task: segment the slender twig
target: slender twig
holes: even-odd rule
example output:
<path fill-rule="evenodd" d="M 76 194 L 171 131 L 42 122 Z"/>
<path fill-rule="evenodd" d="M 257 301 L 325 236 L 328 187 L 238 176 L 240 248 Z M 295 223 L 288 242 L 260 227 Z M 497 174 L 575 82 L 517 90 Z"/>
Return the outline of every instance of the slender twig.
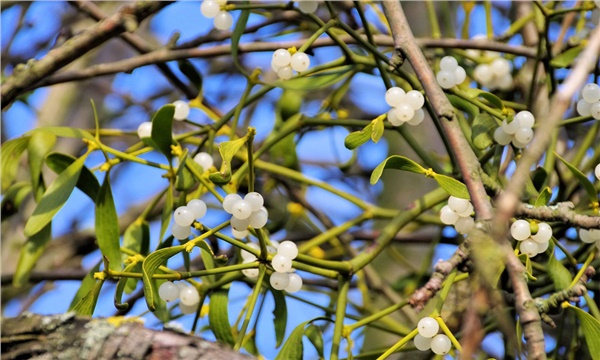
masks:
<path fill-rule="evenodd" d="M 579 214 L 574 210 L 574 204 L 570 202 L 561 202 L 556 205 L 535 207 L 531 205 L 523 203 L 519 204 L 515 212 L 515 215 L 523 216 L 539 220 L 548 221 L 559 221 L 565 225 L 576 226 L 588 229 L 600 229 L 600 216 L 592 216 Z"/>

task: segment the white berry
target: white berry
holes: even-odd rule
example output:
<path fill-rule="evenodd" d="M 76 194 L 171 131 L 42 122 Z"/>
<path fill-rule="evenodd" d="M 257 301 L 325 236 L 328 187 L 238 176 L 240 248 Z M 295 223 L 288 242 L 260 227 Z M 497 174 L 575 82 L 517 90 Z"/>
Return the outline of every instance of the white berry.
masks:
<path fill-rule="evenodd" d="M 516 240 L 521 241 L 525 240 L 531 236 L 531 231 L 530 226 L 528 221 L 524 220 L 516 220 L 511 226 L 510 230 L 511 234 Z"/>
<path fill-rule="evenodd" d="M 259 275 L 259 269 L 255 268 L 248 268 L 250 269 L 246 269 L 242 270 L 242 273 L 247 277 L 251 279 L 256 279 Z M 256 258 L 252 259 L 253 258 L 247 258 L 249 259 L 244 259 L 243 264 L 252 263 L 252 262 L 256 261 Z"/>
<path fill-rule="evenodd" d="M 292 293 L 299 291 L 301 289 L 303 282 L 301 277 L 295 273 L 288 273 L 288 280 L 289 280 L 288 284 L 285 288 L 285 291 Z"/>
<path fill-rule="evenodd" d="M 189 226 L 193 223 L 194 219 L 194 214 L 191 209 L 190 209 L 186 206 L 180 206 L 175 210 L 174 215 L 174 222 L 181 226 Z"/>
<path fill-rule="evenodd" d="M 511 142 L 513 138 L 512 135 L 506 133 L 502 127 L 498 127 L 494 132 L 493 136 L 495 141 L 500 145 L 507 145 Z"/>
<path fill-rule="evenodd" d="M 248 219 L 249 221 L 249 226 L 256 229 L 259 229 L 265 226 L 268 220 L 268 212 L 265 207 L 261 207 L 261 208 L 255 211 L 253 211 Z"/>
<path fill-rule="evenodd" d="M 278 49 L 273 53 L 272 62 L 275 65 L 279 67 L 284 67 L 290 65 L 291 59 L 291 55 L 289 51 L 285 49 Z"/>
<path fill-rule="evenodd" d="M 223 207 L 226 212 L 232 214 L 233 210 L 233 206 L 237 201 L 242 200 L 241 196 L 235 193 L 234 193 L 226 195 L 223 202 Z"/>
<path fill-rule="evenodd" d="M 306 53 L 302 52 L 296 52 L 291 56 L 291 60 L 290 64 L 293 70 L 300 72 L 306 71 L 309 68 L 310 64 L 310 59 Z"/>
<path fill-rule="evenodd" d="M 600 162 L 595 168 L 595 175 L 598 180 L 600 180 Z"/>
<path fill-rule="evenodd" d="M 549 246 L 549 242 L 545 242 L 543 243 L 537 243 L 538 248 L 537 251 L 538 254 L 545 252 L 548 248 Z"/>
<path fill-rule="evenodd" d="M 246 260 L 249 259 L 255 260 L 256 258 L 257 257 L 253 254 L 245 250 L 241 250 L 240 254 L 241 254 L 242 259 Z M 260 245 L 256 243 L 252 243 L 250 242 L 246 244 L 249 247 L 258 251 L 260 250 Z"/>
<path fill-rule="evenodd" d="M 233 204 L 232 209 L 232 213 L 233 217 L 240 219 L 248 219 L 250 216 L 252 212 L 252 206 L 247 201 L 243 200 L 238 200 Z"/>
<path fill-rule="evenodd" d="M 459 213 L 463 212 L 469 208 L 470 201 L 466 199 L 458 198 L 459 197 L 450 196 L 448 200 L 448 206 L 454 211 L 458 213 Z"/>
<path fill-rule="evenodd" d="M 198 304 L 193 305 L 191 306 L 187 306 L 181 303 L 179 305 L 180 312 L 185 315 L 190 314 L 196 313 L 196 312 L 198 309 Z"/>
<path fill-rule="evenodd" d="M 431 348 L 431 344 L 432 338 L 425 337 L 419 334 L 418 334 L 414 337 L 413 342 L 416 348 L 421 351 L 426 351 L 430 349 Z"/>
<path fill-rule="evenodd" d="M 282 290 L 286 288 L 289 284 L 289 274 L 285 272 L 284 273 L 280 272 L 276 272 L 270 275 L 270 283 L 272 287 L 276 290 Z"/>
<path fill-rule="evenodd" d="M 190 286 L 188 286 L 180 291 L 179 295 L 180 303 L 181 303 L 187 306 L 193 306 L 198 304 L 200 300 L 200 298 L 198 292 L 194 287 Z"/>
<path fill-rule="evenodd" d="M 457 212 L 457 214 L 461 217 L 470 217 L 472 214 L 474 210 L 474 209 L 473 205 L 469 202 L 467 209 L 462 212 Z"/>
<path fill-rule="evenodd" d="M 248 236 L 249 235 L 249 231 L 247 230 L 238 231 L 232 228 L 232 236 L 237 239 L 242 239 Z"/>
<path fill-rule="evenodd" d="M 524 143 L 517 140 L 518 139 L 513 139 L 512 142 L 513 146 L 514 146 L 519 149 L 525 148 L 528 144 L 529 143 Z"/>
<path fill-rule="evenodd" d="M 473 75 L 474 79 L 484 86 L 487 86 L 493 81 L 494 75 L 490 66 L 486 64 L 479 64 L 474 70 Z"/>
<path fill-rule="evenodd" d="M 291 66 L 285 66 L 278 69 L 277 72 L 278 77 L 283 80 L 288 80 L 292 78 L 293 76 L 293 70 Z"/>
<path fill-rule="evenodd" d="M 390 109 L 387 114 L 387 118 L 390 123 L 395 126 L 400 126 L 405 123 L 399 118 L 397 108 L 394 107 Z"/>
<path fill-rule="evenodd" d="M 278 248 L 277 249 L 277 253 L 286 257 L 290 259 L 294 259 L 296 258 L 298 254 L 298 250 L 297 245 L 293 242 L 287 240 L 280 243 Z"/>
<path fill-rule="evenodd" d="M 518 119 L 520 127 L 523 128 L 532 128 L 535 122 L 535 118 L 533 114 L 531 112 L 524 110 L 526 111 L 521 111 L 519 112 L 515 115 L 515 119 Z"/>
<path fill-rule="evenodd" d="M 181 121 L 185 120 L 189 114 L 190 110 L 190 108 L 187 102 L 181 100 L 177 100 L 172 103 L 175 107 L 174 118 L 174 120 Z"/>
<path fill-rule="evenodd" d="M 415 111 L 413 118 L 408 121 L 407 123 L 410 125 L 414 126 L 418 125 L 422 123 L 425 117 L 425 113 L 424 113 L 423 109 L 419 109 Z"/>
<path fill-rule="evenodd" d="M 180 292 L 180 288 L 172 282 L 170 281 L 166 281 L 160 285 L 158 291 L 159 297 L 163 300 L 167 302 L 173 301 L 178 298 Z"/>
<path fill-rule="evenodd" d="M 438 333 L 439 329 L 439 325 L 437 321 L 433 318 L 429 317 L 424 317 L 419 321 L 417 326 L 418 332 L 421 336 L 428 338 L 430 338 L 434 336 Z"/>
<path fill-rule="evenodd" d="M 444 224 L 449 225 L 454 225 L 459 218 L 459 215 L 454 211 L 447 205 L 446 205 L 441 209 L 440 214 L 440 219 Z"/>
<path fill-rule="evenodd" d="M 461 234 L 465 235 L 467 234 L 474 228 L 475 224 L 474 219 L 471 217 L 460 217 L 456 222 L 454 225 L 456 231 Z"/>
<path fill-rule="evenodd" d="M 541 243 L 548 242 L 551 238 L 553 234 L 551 226 L 546 223 L 539 223 L 538 226 L 538 232 L 530 237 L 536 242 Z"/>
<path fill-rule="evenodd" d="M 512 122 L 508 123 L 507 123 L 506 119 L 504 120 L 503 121 L 501 126 L 505 133 L 508 134 L 513 135 L 521 128 L 520 121 L 518 118 L 514 118 Z"/>
<path fill-rule="evenodd" d="M 582 99 L 577 102 L 576 109 L 578 114 L 582 116 L 590 116 L 591 114 L 591 103 L 589 103 L 583 99 Z"/>
<path fill-rule="evenodd" d="M 592 117 L 597 120 L 600 120 L 600 101 L 593 103 L 590 107 L 590 112 Z"/>
<path fill-rule="evenodd" d="M 582 97 L 586 102 L 591 103 L 592 103 L 600 101 L 600 87 L 598 84 L 592 83 L 587 83 L 583 88 L 581 93 Z"/>
<path fill-rule="evenodd" d="M 532 140 L 533 136 L 533 129 L 529 128 L 522 127 L 516 131 L 514 135 L 515 139 L 519 142 L 527 144 Z"/>
<path fill-rule="evenodd" d="M 445 89 L 449 89 L 456 85 L 456 77 L 454 73 L 455 72 L 445 71 L 443 70 L 437 73 L 436 77 L 437 81 L 440 86 Z"/>
<path fill-rule="evenodd" d="M 440 69 L 444 71 L 452 72 L 458 67 L 458 63 L 456 59 L 454 57 L 450 56 L 444 56 L 440 61 Z"/>
<path fill-rule="evenodd" d="M 220 10 L 220 5 L 215 1 L 210 0 L 206 0 L 202 2 L 201 7 L 201 11 L 202 15 L 208 18 L 213 18 L 217 15 Z"/>
<path fill-rule="evenodd" d="M 431 344 L 431 349 L 435 354 L 440 355 L 444 355 L 448 353 L 450 351 L 451 347 L 451 342 L 449 338 L 444 334 L 438 334 L 432 339 Z"/>
<path fill-rule="evenodd" d="M 233 23 L 233 18 L 231 14 L 229 12 L 225 11 L 219 11 L 215 17 L 214 20 L 214 27 L 220 30 L 225 30 L 230 29 Z"/>
<path fill-rule="evenodd" d="M 244 198 L 244 200 L 248 202 L 251 206 L 253 212 L 254 211 L 259 210 L 264 204 L 264 200 L 261 194 L 257 192 L 249 192 Z"/>
<path fill-rule="evenodd" d="M 490 65 L 492 72 L 498 77 L 504 77 L 505 75 L 510 73 L 510 64 L 506 59 L 502 58 L 496 58 Z"/>
<path fill-rule="evenodd" d="M 284 273 L 289 271 L 291 269 L 292 265 L 292 260 L 289 258 L 285 256 L 280 254 L 276 254 L 272 259 L 271 264 L 273 268 L 276 272 Z"/>
<path fill-rule="evenodd" d="M 465 81 L 467 76 L 466 72 L 464 68 L 460 66 L 458 66 L 454 71 L 456 85 L 461 84 Z"/>
<path fill-rule="evenodd" d="M 318 1 L 302 0 L 298 1 L 297 0 L 298 6 L 298 7 L 302 12 L 307 13 L 313 13 L 317 10 L 318 6 Z"/>
<path fill-rule="evenodd" d="M 205 152 L 200 152 L 194 156 L 193 160 L 202 167 L 203 170 L 206 171 L 212 167 L 214 163 L 214 161 L 211 155 Z"/>
<path fill-rule="evenodd" d="M 538 243 L 530 239 L 529 239 L 522 241 L 520 244 L 520 252 L 526 254 L 529 258 L 536 256 L 539 252 L 539 250 Z"/>
<path fill-rule="evenodd" d="M 409 104 L 405 103 L 403 103 L 396 107 L 396 114 L 399 119 L 403 122 L 407 122 L 412 119 L 415 113 L 415 110 Z"/>
<path fill-rule="evenodd" d="M 137 132 L 140 139 L 144 138 L 151 137 L 152 127 L 152 123 L 150 122 L 142 122 L 138 127 Z"/>
<path fill-rule="evenodd" d="M 189 225 L 185 226 L 182 226 L 176 223 L 173 223 L 171 231 L 173 236 L 177 239 L 180 240 L 184 240 L 188 239 L 191 234 L 191 228 Z"/>
<path fill-rule="evenodd" d="M 593 243 L 599 241 L 600 241 L 600 230 L 590 229 L 591 230 L 583 229 L 583 228 L 579 230 L 579 235 L 582 242 L 587 243 Z"/>
<path fill-rule="evenodd" d="M 242 219 L 238 218 L 234 216 L 230 219 L 230 224 L 232 228 L 233 229 L 240 232 L 246 231 L 248 227 L 250 222 L 250 218 Z"/>
<path fill-rule="evenodd" d="M 413 90 L 409 90 L 403 98 L 404 102 L 408 103 L 415 111 L 422 108 L 425 100 L 423 95 L 419 91 Z"/>
<path fill-rule="evenodd" d="M 405 102 L 404 97 L 406 94 L 404 90 L 398 87 L 391 87 L 386 91 L 385 96 L 385 100 L 387 104 L 391 107 L 395 107 Z"/>
<path fill-rule="evenodd" d="M 192 199 L 194 200 L 190 200 L 186 206 L 191 210 L 195 218 L 196 220 L 205 216 L 207 212 L 207 207 L 204 201 L 203 201 L 199 199 Z"/>

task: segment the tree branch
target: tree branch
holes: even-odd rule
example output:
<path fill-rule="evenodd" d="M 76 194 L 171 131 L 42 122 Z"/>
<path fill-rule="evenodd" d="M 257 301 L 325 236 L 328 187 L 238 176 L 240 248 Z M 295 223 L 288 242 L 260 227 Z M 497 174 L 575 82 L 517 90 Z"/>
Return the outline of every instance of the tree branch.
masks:
<path fill-rule="evenodd" d="M 50 51 L 45 57 L 38 61 L 33 61 L 20 71 L 16 71 L 2 83 L 0 90 L 1 96 L 1 105 L 2 109 L 9 105 L 22 92 L 61 68 L 110 39 L 128 30 L 133 30 L 144 19 L 170 4 L 172 2 L 147 2 L 143 1 L 123 6 L 116 14 L 106 18 L 88 30 L 70 39 L 60 46 Z"/>
<path fill-rule="evenodd" d="M 576 226 L 588 229 L 600 229 L 600 216 L 591 216 L 579 214 L 573 210 L 574 208 L 574 204 L 570 202 L 561 202 L 556 205 L 535 207 L 531 205 L 523 203 L 519 204 L 514 215 L 527 217 L 545 221 L 559 221 L 567 225 Z"/>

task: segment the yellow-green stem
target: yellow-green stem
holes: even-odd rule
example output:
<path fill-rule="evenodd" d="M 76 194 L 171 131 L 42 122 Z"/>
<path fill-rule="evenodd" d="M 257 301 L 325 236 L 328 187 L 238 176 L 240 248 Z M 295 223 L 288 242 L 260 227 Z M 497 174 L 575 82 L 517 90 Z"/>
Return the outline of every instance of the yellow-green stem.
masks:
<path fill-rule="evenodd" d="M 249 300 L 249 304 L 243 324 L 238 335 L 238 338 L 234 347 L 234 350 L 238 350 L 242 347 L 244 338 L 256 304 L 262 285 L 266 273 L 266 269 L 265 265 L 261 264 L 259 268 L 259 276 L 251 296 Z"/>

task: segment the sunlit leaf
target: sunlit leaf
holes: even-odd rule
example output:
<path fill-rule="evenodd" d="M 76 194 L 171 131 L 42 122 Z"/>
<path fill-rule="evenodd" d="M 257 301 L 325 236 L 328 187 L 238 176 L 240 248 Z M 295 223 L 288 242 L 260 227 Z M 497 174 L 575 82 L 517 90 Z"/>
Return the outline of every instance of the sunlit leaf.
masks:
<path fill-rule="evenodd" d="M 25 285 L 28 283 L 30 274 L 40 257 L 43 253 L 48 243 L 51 239 L 51 223 L 47 223 L 45 227 L 28 238 L 24 245 L 20 248 L 19 257 L 13 280 L 13 285 L 16 287 L 20 287 Z"/>
<path fill-rule="evenodd" d="M 144 289 L 147 305 L 149 310 L 153 311 L 157 310 L 155 302 L 159 301 L 155 297 L 156 289 L 152 277 L 159 267 L 170 258 L 185 249 L 185 245 L 181 245 L 177 246 L 169 247 L 155 251 L 145 258 L 142 265 L 142 272 Z"/>
<path fill-rule="evenodd" d="M 30 182 L 21 181 L 13 184 L 2 194 L 1 207 L 1 213 L 0 217 L 3 221 L 7 219 L 11 216 L 17 213 L 22 203 L 32 191 L 31 184 Z"/>
<path fill-rule="evenodd" d="M 287 306 L 285 297 L 283 292 L 275 290 L 271 290 L 273 297 L 275 305 L 273 312 L 274 317 L 273 320 L 275 330 L 276 342 L 276 348 L 278 348 L 282 343 L 285 336 L 285 332 L 287 324 Z"/>
<path fill-rule="evenodd" d="M 383 119 L 379 118 L 373 121 L 373 130 L 371 136 L 371 140 L 375 143 L 379 142 L 379 141 L 383 135 L 384 131 L 384 128 Z"/>
<path fill-rule="evenodd" d="M 598 194 L 592 182 L 576 167 L 571 164 L 555 152 L 556 157 L 566 166 L 577 179 L 582 188 L 583 187 L 591 201 L 597 201 L 598 197 Z"/>
<path fill-rule="evenodd" d="M 320 327 L 310 324 L 312 325 L 307 326 L 304 333 L 309 340 L 315 348 L 319 356 L 319 358 L 324 359 L 324 348 L 323 333 Z"/>
<path fill-rule="evenodd" d="M 352 150 L 357 148 L 365 143 L 370 140 L 373 133 L 373 129 L 374 125 L 372 122 L 365 126 L 362 130 L 353 132 L 347 135 L 344 141 L 344 144 L 347 149 Z"/>
<path fill-rule="evenodd" d="M 119 231 L 118 218 L 111 189 L 109 172 L 107 173 L 99 193 L 96 201 L 95 218 L 95 229 L 97 241 L 102 254 L 108 260 L 110 270 L 117 271 L 121 271 L 122 265 L 119 240 L 120 236 Z"/>
<path fill-rule="evenodd" d="M 231 54 L 235 64 L 238 69 L 243 73 L 245 73 L 244 67 L 240 64 L 238 55 L 239 49 L 239 43 L 242 36 L 246 30 L 246 25 L 248 21 L 250 14 L 250 9 L 243 9 L 240 14 L 236 22 L 236 25 L 233 31 L 231 38 Z M 244 1 L 243 4 L 248 4 L 248 1 Z"/>
<path fill-rule="evenodd" d="M 433 177 L 439 185 L 451 195 L 455 197 L 466 199 L 471 199 L 466 185 L 459 181 L 455 179 L 445 175 L 439 174 L 434 174 Z"/>
<path fill-rule="evenodd" d="M 552 196 L 552 190 L 550 187 L 546 187 L 541 191 L 539 195 L 536 199 L 534 206 L 536 207 L 543 206 L 547 205 L 549 203 Z"/>
<path fill-rule="evenodd" d="M 574 60 L 581 52 L 584 48 L 584 44 L 582 44 L 575 47 L 573 47 L 565 51 L 558 55 L 552 57 L 550 61 L 550 66 L 557 68 L 565 68 L 569 67 L 573 64 Z"/>
<path fill-rule="evenodd" d="M 228 290 L 217 290 L 210 295 L 209 314 L 209 324 L 217 340 L 221 343 L 233 346 L 235 342 L 229 320 L 228 311 L 228 305 L 229 301 L 228 296 Z"/>
<path fill-rule="evenodd" d="M 171 104 L 168 104 L 161 107 L 155 114 L 152 119 L 152 130 L 151 135 L 152 145 L 169 159 L 172 159 L 171 145 L 173 145 L 172 128 L 173 119 L 175 110 L 175 106 Z"/>
<path fill-rule="evenodd" d="M 87 167 L 83 166 L 79 175 L 76 186 L 78 188 L 95 202 L 97 198 L 100 189 L 100 185 L 97 179 Z M 56 173 L 59 174 L 63 172 L 67 167 L 77 160 L 76 158 L 66 154 L 58 153 L 51 153 L 47 155 L 45 160 L 48 167 Z"/>
<path fill-rule="evenodd" d="M 173 186 L 170 184 L 166 191 L 166 198 L 161 217 L 161 225 L 159 237 L 159 241 L 162 241 L 171 222 L 173 214 Z"/>
<path fill-rule="evenodd" d="M 585 338 L 590 355 L 593 360 L 600 360 L 600 322 L 590 314 L 579 308 L 574 306 L 569 306 L 569 309 L 573 310 L 579 320 L 581 327 L 581 331 Z"/>
<path fill-rule="evenodd" d="M 85 296 L 96 283 L 94 276 L 95 273 L 98 272 L 102 263 L 100 260 L 86 275 L 81 282 L 80 286 L 77 292 L 72 300 L 70 304 L 69 309 L 70 310 Z"/>
<path fill-rule="evenodd" d="M 279 352 L 275 359 L 276 360 L 303 360 L 303 344 L 302 339 L 304 335 L 305 327 L 310 321 L 306 321 L 297 326 L 290 335 Z"/>
<path fill-rule="evenodd" d="M 466 111 L 469 116 L 469 118 L 473 119 L 480 112 L 478 107 L 467 101 L 457 96 L 450 94 L 446 95 L 452 106 L 462 111 Z"/>
<path fill-rule="evenodd" d="M 55 126 L 57 127 L 43 127 L 34 129 L 26 133 L 26 135 L 32 135 L 38 132 L 42 132 L 46 133 L 53 134 L 59 137 L 75 138 L 86 139 L 92 141 L 90 142 L 95 142 L 95 139 L 91 133 L 85 130 L 71 127 Z"/>
<path fill-rule="evenodd" d="M 32 236 L 43 229 L 46 225 L 50 223 L 55 214 L 60 210 L 72 192 L 79 178 L 80 173 L 87 156 L 87 154 L 78 159 L 70 165 L 62 172 L 58 176 L 52 184 L 47 189 L 37 205 L 33 213 L 25 225 L 24 234 L 28 237 Z"/>
<path fill-rule="evenodd" d="M 504 104 L 503 104 L 501 99 L 495 95 L 489 92 L 479 89 L 475 88 L 471 88 L 466 90 L 467 93 L 473 98 L 480 97 L 485 99 L 494 107 L 500 110 L 504 110 Z"/>
<path fill-rule="evenodd" d="M 56 142 L 56 137 L 54 134 L 43 132 L 36 132 L 32 134 L 27 148 L 29 168 L 33 192 L 37 202 L 43 194 L 44 188 L 43 180 L 41 178 L 42 170 L 42 166 L 44 162 L 44 159 Z"/>
<path fill-rule="evenodd" d="M 241 137 L 243 138 L 230 141 L 222 142 L 219 146 L 219 151 L 221 155 L 222 159 L 222 163 L 220 172 L 216 173 L 210 174 L 209 178 L 213 183 L 221 185 L 226 184 L 230 181 L 231 177 L 231 162 L 236 153 L 241 149 L 248 140 L 248 136 Z"/>
<path fill-rule="evenodd" d="M 98 280 L 92 287 L 86 295 L 70 310 L 81 316 L 92 316 L 94 312 L 99 295 L 104 282 L 104 280 Z"/>
<path fill-rule="evenodd" d="M 471 138 L 473 143 L 476 148 L 482 150 L 494 144 L 493 133 L 497 125 L 496 123 L 490 115 L 486 113 L 479 113 L 474 119 L 473 121 Z"/>
<path fill-rule="evenodd" d="M 548 262 L 548 274 L 553 282 L 555 287 L 555 291 L 559 291 L 567 289 L 572 281 L 572 275 L 569 271 L 560 261 L 556 259 L 554 252 L 554 247 L 552 243 L 550 247 L 550 252 L 551 256 Z"/>
<path fill-rule="evenodd" d="M 117 283 L 114 298 L 114 303 L 115 307 L 119 310 L 126 310 L 129 308 L 129 304 L 126 302 L 122 303 L 122 296 L 129 280 L 136 280 L 125 277 L 121 277 Z M 138 264 L 136 263 L 131 263 L 124 268 L 124 272 L 133 272 L 135 268 Z"/>
<path fill-rule="evenodd" d="M 30 137 L 28 136 L 21 137 L 9 140 L 4 143 L 1 148 L 2 152 L 0 159 L 1 169 L 1 186 L 2 192 L 6 191 L 12 184 L 16 176 L 20 159 L 22 154 L 27 148 Z"/>
<path fill-rule="evenodd" d="M 413 172 L 413 173 L 424 174 L 426 170 L 423 167 L 412 160 L 403 156 L 393 155 L 386 159 L 374 169 L 371 175 L 370 182 L 372 184 L 376 184 L 385 169 L 392 169 Z"/>

